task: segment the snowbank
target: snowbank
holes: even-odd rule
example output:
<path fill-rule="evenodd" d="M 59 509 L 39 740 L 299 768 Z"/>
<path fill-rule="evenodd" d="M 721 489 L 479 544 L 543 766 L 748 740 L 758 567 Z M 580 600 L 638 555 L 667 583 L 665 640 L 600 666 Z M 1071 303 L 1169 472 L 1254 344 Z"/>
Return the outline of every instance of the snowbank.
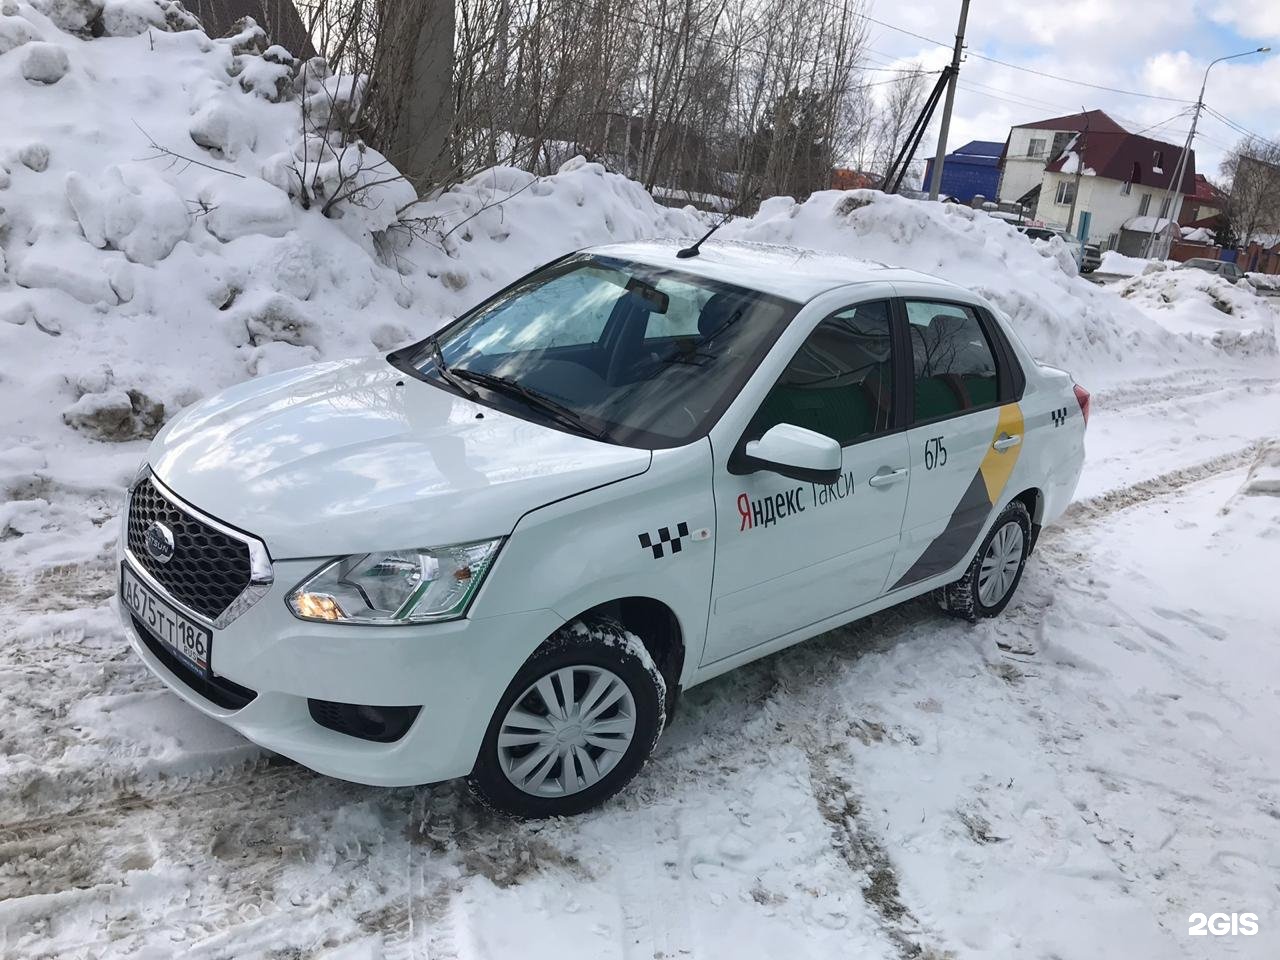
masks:
<path fill-rule="evenodd" d="M 1278 315 L 1270 300 L 1255 293 L 1248 283 L 1233 284 L 1214 274 L 1194 269 L 1157 271 L 1125 281 L 1118 289 L 1118 294 L 1168 330 L 1238 357 L 1273 356 L 1277 354 L 1276 325 Z"/>
<path fill-rule="evenodd" d="M 1163 261 L 1127 256 L 1113 250 L 1103 252 L 1099 272 L 1112 274 L 1133 276 L 1168 269 L 1175 265 L 1175 261 Z"/>
<path fill-rule="evenodd" d="M 658 206 L 640 186 L 580 160 L 539 181 L 520 171 L 495 169 L 414 209 L 415 192 L 376 151 L 356 143 L 344 149 L 316 134 L 330 114 L 351 109 L 363 91 L 363 79 L 331 76 L 323 60 L 298 64 L 249 20 L 224 39 L 209 39 L 181 6 L 168 0 L 5 0 L 0 15 L 0 322 L 0 398 L 6 435 L 25 452 L 11 467 L 0 458 L 0 507 L 32 487 L 62 495 L 42 514 L 44 533 L 76 527 L 105 543 L 113 531 L 89 528 L 83 509 L 58 504 L 92 496 L 112 505 L 148 437 L 185 405 L 246 378 L 323 359 L 381 352 L 425 335 L 455 314 L 547 259 L 574 247 L 620 239 L 690 234 L 703 228 L 695 214 Z M 19 554 L 58 537 L 13 537 L 30 511 L 0 510 L 0 542 Z M 53 562 L 97 549 L 62 545 L 43 557 Z M 402 215 L 414 219 L 411 230 L 395 226 Z M 302 104 L 313 122 L 302 128 Z"/>
<path fill-rule="evenodd" d="M 1014 328 L 1036 356 L 1085 377 L 1104 378 L 1186 362 L 1204 362 L 1204 350 L 1173 334 L 1107 290 L 1077 277 L 1069 252 L 1062 243 L 1030 243 L 1008 223 L 964 206 L 920 202 L 867 190 L 820 192 L 801 204 L 785 197 L 766 200 L 756 217 L 726 226 L 724 233 L 735 238 L 792 244 L 905 266 L 964 285 L 986 296 L 1011 319 Z"/>

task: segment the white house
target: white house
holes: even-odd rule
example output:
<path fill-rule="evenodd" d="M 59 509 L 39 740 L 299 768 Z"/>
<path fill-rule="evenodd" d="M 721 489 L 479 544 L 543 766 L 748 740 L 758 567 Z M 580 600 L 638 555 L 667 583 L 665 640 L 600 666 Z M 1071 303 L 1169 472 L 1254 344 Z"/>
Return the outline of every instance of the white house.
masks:
<path fill-rule="evenodd" d="M 1012 127 L 1002 159 L 1002 177 L 998 195 L 1001 201 L 1020 202 L 1032 209 L 1035 220 L 1065 228 L 1068 224 L 1074 198 L 1076 208 L 1072 231 L 1078 230 L 1083 212 L 1090 215 L 1087 241 L 1110 249 L 1117 246 L 1123 226 L 1136 217 L 1169 216 L 1169 205 L 1163 201 L 1178 161 L 1181 147 L 1129 133 L 1100 109 Z M 1174 218 L 1178 215 L 1183 197 L 1195 195 L 1194 151 L 1186 164 L 1179 198 L 1175 193 Z"/>

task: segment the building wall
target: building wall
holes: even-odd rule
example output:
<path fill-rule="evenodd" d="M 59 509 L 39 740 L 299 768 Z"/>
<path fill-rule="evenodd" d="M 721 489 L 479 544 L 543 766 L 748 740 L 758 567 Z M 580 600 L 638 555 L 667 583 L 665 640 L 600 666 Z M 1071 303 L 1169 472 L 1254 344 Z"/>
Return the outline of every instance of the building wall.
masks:
<path fill-rule="evenodd" d="M 1219 204 L 1196 200 L 1192 197 L 1186 197 L 1183 205 L 1182 214 L 1178 221 L 1184 225 L 1217 216 L 1223 212 Z"/>
<path fill-rule="evenodd" d="M 941 193 L 968 203 L 977 194 L 988 200 L 995 199 L 1000 170 L 994 165 L 974 162 L 962 154 L 948 154 L 944 162 L 940 188 Z M 926 165 L 926 170 L 922 183 L 922 190 L 929 190 L 934 162 L 931 158 Z"/>
<path fill-rule="evenodd" d="M 997 199 L 1001 202 L 1015 202 L 1040 183 L 1044 172 L 1044 161 L 1006 157 L 1000 181 Z"/>
<path fill-rule="evenodd" d="M 1000 202 L 1014 202 L 1040 183 L 1054 138 L 1054 132 L 1019 128 L 1012 128 L 1010 134 L 998 196 Z M 1032 138 L 1045 140 L 1045 150 L 1033 156 L 1028 156 Z"/>
<path fill-rule="evenodd" d="M 1222 247 L 1212 244 L 1198 244 L 1181 241 L 1176 241 L 1171 246 L 1168 259 L 1180 262 L 1195 258 L 1205 258 L 1218 261 L 1221 257 Z"/>
<path fill-rule="evenodd" d="M 1164 197 L 1164 191 L 1157 188 L 1135 184 L 1128 195 L 1123 192 L 1124 182 L 1113 179 L 1087 175 L 1080 178 L 1079 195 L 1076 207 L 1076 225 L 1083 211 L 1091 214 L 1089 235 L 1085 240 L 1106 248 L 1114 245 L 1124 222 L 1140 214 L 1143 194 L 1151 194 L 1148 213 L 1153 216 L 1158 213 Z M 1065 228 L 1070 212 L 1070 204 L 1056 204 L 1058 184 L 1065 181 L 1075 181 L 1075 174 L 1043 173 L 1043 183 L 1035 217 L 1049 224 Z"/>

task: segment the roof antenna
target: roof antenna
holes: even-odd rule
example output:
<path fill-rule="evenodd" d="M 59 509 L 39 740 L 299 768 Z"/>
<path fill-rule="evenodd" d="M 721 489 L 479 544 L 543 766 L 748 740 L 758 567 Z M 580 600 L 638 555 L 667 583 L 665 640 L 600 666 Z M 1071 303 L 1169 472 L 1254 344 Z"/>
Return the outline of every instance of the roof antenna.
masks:
<path fill-rule="evenodd" d="M 708 230 L 705 234 L 688 247 L 680 249 L 676 254 L 677 259 L 685 259 L 699 256 L 701 244 L 732 218 L 746 203 L 748 198 L 744 197 L 739 203 L 725 213 L 722 219 Z"/>

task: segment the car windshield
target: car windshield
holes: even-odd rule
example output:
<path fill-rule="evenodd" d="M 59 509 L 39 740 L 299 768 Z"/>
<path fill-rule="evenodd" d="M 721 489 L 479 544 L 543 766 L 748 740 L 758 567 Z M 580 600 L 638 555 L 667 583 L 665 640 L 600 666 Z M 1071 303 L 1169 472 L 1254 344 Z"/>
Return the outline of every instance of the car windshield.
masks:
<path fill-rule="evenodd" d="M 409 370 L 418 376 L 515 415 L 623 445 L 652 448 L 679 446 L 706 434 L 798 310 L 797 303 L 686 273 L 595 255 L 578 255 L 548 266 L 482 304 L 431 339 L 403 352 Z"/>

